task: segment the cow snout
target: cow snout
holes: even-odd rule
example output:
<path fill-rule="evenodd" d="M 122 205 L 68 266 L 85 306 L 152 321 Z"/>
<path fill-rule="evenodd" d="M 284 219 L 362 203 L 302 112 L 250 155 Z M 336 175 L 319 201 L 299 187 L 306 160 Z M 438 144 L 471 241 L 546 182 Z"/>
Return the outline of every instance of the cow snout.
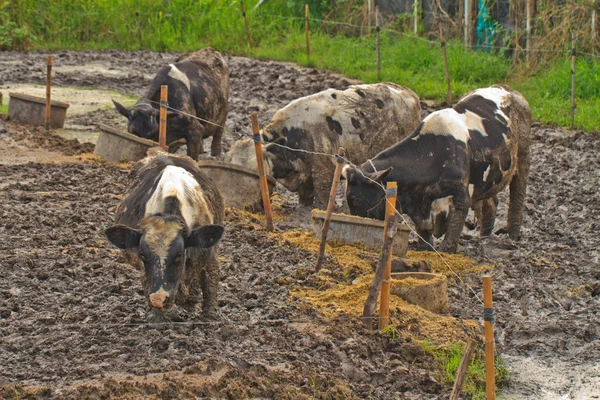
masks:
<path fill-rule="evenodd" d="M 151 306 L 155 308 L 162 309 L 165 307 L 168 301 L 169 295 L 165 290 L 161 288 L 160 290 L 150 295 L 149 298 Z"/>

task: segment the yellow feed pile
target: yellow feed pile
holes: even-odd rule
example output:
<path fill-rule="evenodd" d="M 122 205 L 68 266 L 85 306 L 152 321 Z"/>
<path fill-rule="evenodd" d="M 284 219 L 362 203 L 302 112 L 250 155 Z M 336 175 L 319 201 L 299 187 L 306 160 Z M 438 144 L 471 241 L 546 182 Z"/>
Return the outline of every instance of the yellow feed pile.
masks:
<path fill-rule="evenodd" d="M 328 241 L 325 251 L 325 254 L 335 259 L 338 264 L 358 274 L 365 274 L 372 273 L 371 263 L 373 262 L 372 257 L 360 257 L 360 253 L 375 256 L 375 254 L 361 249 L 359 247 L 339 242 L 332 241 Z M 303 231 L 288 231 L 280 234 L 272 234 L 273 237 L 283 242 L 289 242 L 292 246 L 318 254 L 320 243 L 320 239 L 316 238 L 313 234 Z"/>
<path fill-rule="evenodd" d="M 438 272 L 447 275 L 450 279 L 453 275 L 452 271 L 457 273 L 472 272 L 479 272 L 494 268 L 494 265 L 479 265 L 473 260 L 461 254 L 456 254 L 440 253 L 444 260 L 436 253 L 432 251 L 408 251 L 404 258 L 410 261 L 424 261 L 428 263 L 433 271 L 430 272 Z"/>
<path fill-rule="evenodd" d="M 404 333 L 418 340 L 429 339 L 434 345 L 445 346 L 480 334 L 481 328 L 478 322 L 471 320 L 459 320 L 450 316 L 439 315 L 408 303 L 393 294 L 390 298 L 390 323 L 394 325 L 399 333 Z M 358 317 L 362 315 L 371 279 L 355 285 L 345 285 L 341 284 L 327 290 L 321 291 L 311 288 L 298 288 L 292 292 L 292 296 L 306 301 L 316 308 L 327 318 L 332 318 L 344 314 Z M 393 285 L 399 282 L 394 280 Z"/>

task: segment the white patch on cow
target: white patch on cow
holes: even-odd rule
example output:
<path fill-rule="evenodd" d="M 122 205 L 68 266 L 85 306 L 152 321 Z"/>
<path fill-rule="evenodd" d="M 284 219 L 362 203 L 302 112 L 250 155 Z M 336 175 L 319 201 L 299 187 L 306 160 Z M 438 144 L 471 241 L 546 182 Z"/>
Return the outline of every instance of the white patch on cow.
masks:
<path fill-rule="evenodd" d="M 465 122 L 469 130 L 470 129 L 476 130 L 480 132 L 482 136 L 488 136 L 485 128 L 483 124 L 483 119 L 478 114 L 474 113 L 469 110 L 466 110 L 465 117 Z"/>
<path fill-rule="evenodd" d="M 474 186 L 473 184 L 469 184 L 468 187 L 469 196 L 473 197 L 472 196 L 474 191 Z"/>
<path fill-rule="evenodd" d="M 147 216 L 164 212 L 164 200 L 168 197 L 175 197 L 179 200 L 181 209 L 180 210 L 184 220 L 190 229 L 197 225 L 212 224 L 214 217 L 209 209 L 200 186 L 191 173 L 180 167 L 174 166 L 167 166 L 163 171 L 162 175 L 154 193 L 146 205 L 145 214 Z"/>
<path fill-rule="evenodd" d="M 487 179 L 489 175 L 491 169 L 491 165 L 488 165 L 487 169 L 484 172 L 483 177 L 483 181 L 487 181 Z"/>
<path fill-rule="evenodd" d="M 401 94 L 401 91 L 391 86 L 387 85 L 387 88 L 391 91 L 397 94 Z"/>
<path fill-rule="evenodd" d="M 255 147 L 253 139 L 243 139 L 235 142 L 229 151 L 225 156 L 224 161 L 233 164 L 257 171 L 258 171 L 258 166 Z M 273 163 L 271 159 L 273 154 L 266 150 L 266 145 L 263 149 L 263 156 L 265 172 L 269 176 L 273 175 Z"/>
<path fill-rule="evenodd" d="M 474 95 L 478 95 L 494 102 L 497 106 L 496 114 L 501 115 L 508 122 L 508 117 L 501 109 L 501 107 L 506 105 L 510 99 L 511 93 L 504 89 L 499 87 L 489 87 L 485 88 L 478 89 L 473 92 L 464 98 L 463 100 L 469 97 Z"/>
<path fill-rule="evenodd" d="M 170 70 L 168 75 L 172 78 L 181 81 L 187 88 L 189 92 L 191 86 L 190 83 L 189 79 L 186 75 L 186 74 L 179 70 L 174 64 L 170 64 L 171 70 Z"/>
<path fill-rule="evenodd" d="M 413 138 L 413 140 L 417 140 L 420 135 L 428 134 L 441 135 L 448 135 L 453 137 L 457 140 L 461 141 L 466 144 L 468 140 L 468 127 L 466 121 L 466 115 L 458 113 L 453 109 L 444 109 L 435 112 L 427 116 L 423 121 L 423 125 L 421 129 L 420 134 Z"/>
<path fill-rule="evenodd" d="M 353 166 L 350 165 L 345 165 L 342 169 L 341 175 L 344 179 L 348 180 L 347 175 L 348 170 Z"/>
<path fill-rule="evenodd" d="M 447 215 L 449 214 L 453 196 L 447 196 L 449 197 L 440 198 L 433 201 L 431 207 L 431 212 L 432 216 L 438 215 L 439 214 L 444 213 Z"/>

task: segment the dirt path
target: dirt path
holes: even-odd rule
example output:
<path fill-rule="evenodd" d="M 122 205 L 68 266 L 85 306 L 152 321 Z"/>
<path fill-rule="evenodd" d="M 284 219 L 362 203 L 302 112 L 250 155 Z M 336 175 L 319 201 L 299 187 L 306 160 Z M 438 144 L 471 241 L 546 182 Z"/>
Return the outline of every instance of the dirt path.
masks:
<path fill-rule="evenodd" d="M 215 382 L 186 382 L 188 386 L 234 388 L 231 377 L 243 370 L 243 377 L 255 375 L 261 384 L 277 386 L 279 395 L 295 387 L 308 396 L 316 386 L 321 394 L 333 389 L 343 399 L 346 388 L 359 397 L 385 397 L 397 390 L 405 398 L 434 398 L 441 388 L 427 371 L 427 356 L 417 354 L 423 365 L 410 366 L 419 348 L 400 346 L 396 355 L 381 357 L 382 348 L 387 354 L 391 344 L 379 335 L 367 337 L 352 324 L 340 322 L 335 332 L 311 313 L 307 314 L 287 304 L 289 289 L 275 278 L 304 276 L 310 265 L 311 255 L 274 243 L 264 232 L 248 230 L 249 222 L 238 215 L 230 215 L 231 232 L 224 245 L 222 310 L 230 322 L 214 328 L 183 326 L 166 329 L 135 327 L 113 330 L 95 326 L 95 322 L 140 321 L 144 313 L 138 288 L 139 272 L 127 268 L 105 244 L 100 231 L 111 219 L 110 211 L 123 191 L 124 169 L 88 164 L 49 167 L 38 164 L 0 167 L 0 194 L 5 205 L 0 220 L 15 222 L 0 229 L 2 276 L 0 280 L 0 313 L 11 322 L 2 329 L 0 375 L 10 382 L 20 381 L 33 384 L 52 382 L 72 395 L 85 389 L 73 389 L 74 380 L 96 377 L 112 372 L 142 374 L 200 368 Z M 597 136 L 535 125 L 531 174 L 522 242 L 514 243 L 502 235 L 486 239 L 462 237 L 462 252 L 481 262 L 497 265 L 493 273 L 497 344 L 512 373 L 512 385 L 505 390 L 506 399 L 599 399 L 600 375 L 597 362 L 600 357 L 600 268 L 598 262 L 600 235 L 600 143 Z M 225 146 L 250 133 L 249 113 L 259 111 L 261 125 L 268 121 L 274 112 L 291 100 L 330 87 L 344 88 L 351 82 L 337 75 L 314 70 L 301 70 L 285 64 L 230 57 L 232 91 Z M 65 52 L 55 55 L 55 85 L 93 87 L 140 95 L 159 66 L 175 57 L 169 54 L 108 52 Z M 15 83 L 43 83 L 45 53 L 8 53 L 0 57 L 0 85 Z M 452 315 L 481 318 L 481 306 L 461 283 L 450 282 Z M 80 117 L 81 126 L 108 122 L 124 127 L 124 120 L 111 110 L 99 110 Z M 4 136 L 0 127 L 0 163 L 20 145 Z M 90 329 L 78 327 L 58 333 L 50 321 L 79 322 L 89 319 Z M 263 318 L 301 320 L 306 322 L 264 326 L 255 322 Z M 399 374 L 384 378 L 389 368 L 409 371 L 406 380 Z M 479 275 L 463 277 L 475 289 L 480 287 Z M 505 221 L 506 198 L 501 197 L 499 223 Z M 276 373 L 261 365 L 283 365 Z M 47 303 L 52 296 L 51 308 L 43 311 L 39 305 Z M 332 372 L 330 381 L 313 378 Z M 162 382 L 181 378 L 160 376 Z M 277 382 L 265 380 L 271 371 Z M 257 388 L 247 384 L 245 394 Z M 69 351 L 68 359 L 56 355 Z M 223 354 L 218 360 L 208 354 Z M 14 363 L 21 356 L 25 363 Z"/>

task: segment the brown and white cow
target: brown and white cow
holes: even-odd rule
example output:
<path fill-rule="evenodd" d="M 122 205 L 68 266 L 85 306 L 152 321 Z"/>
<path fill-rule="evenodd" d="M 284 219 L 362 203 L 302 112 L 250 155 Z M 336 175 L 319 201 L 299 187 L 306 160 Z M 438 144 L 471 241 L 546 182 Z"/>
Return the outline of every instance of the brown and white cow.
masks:
<path fill-rule="evenodd" d="M 448 210 L 447 221 L 442 221 L 435 234 L 445 233 L 443 250 L 455 253 L 468 210 L 473 203 L 481 202 L 481 235 L 489 235 L 493 228 L 496 212 L 496 196 L 505 186 L 510 185 L 510 200 L 508 216 L 508 233 L 512 239 L 518 240 L 525 204 L 526 185 L 530 164 L 530 136 L 531 114 L 529 105 L 522 95 L 501 84 L 467 93 L 454 107 L 435 112 L 426 117 L 412 135 L 375 156 L 370 163 L 364 163 L 358 167 L 347 165 L 343 171 L 348 183 L 346 195 L 351 214 L 384 219 L 385 194 L 381 187 L 390 181 L 398 183 L 398 211 L 408 214 L 416 225 L 418 233 L 430 243 L 431 239 L 432 202 L 437 202 L 434 214 L 442 214 L 443 207 Z"/>
<path fill-rule="evenodd" d="M 184 114 L 170 109 L 167 114 L 167 143 L 173 143 L 185 138 L 187 146 L 187 155 L 196 160 L 203 151 L 203 139 L 212 136 L 211 155 L 216 156 L 221 153 L 221 142 L 228 111 L 229 83 L 229 71 L 226 61 L 218 51 L 208 47 L 195 52 L 181 56 L 176 62 L 160 69 L 146 93 L 130 110 L 112 100 L 118 111 L 128 119 L 128 132 L 143 138 L 158 141 L 159 129 L 159 106 L 161 85 L 168 85 L 168 103 L 170 108 L 184 112 Z M 201 117 L 203 121 L 193 117 Z"/>
<path fill-rule="evenodd" d="M 382 83 L 369 85 L 355 85 L 343 90 L 330 89 L 295 100 L 277 112 L 270 123 L 260 132 L 264 141 L 273 143 L 265 147 L 266 169 L 288 189 L 299 193 L 301 205 L 311 205 L 314 199 L 317 207 L 324 207 L 327 203 L 336 160 L 332 157 L 315 156 L 299 150 L 329 154 L 335 154 L 340 146 L 346 150 L 346 158 L 356 163 L 361 163 L 411 133 L 420 122 L 420 104 L 418 96 L 409 89 L 392 83 Z M 236 142 L 226 157 L 226 161 L 256 169 L 256 163 L 252 141 L 248 139 Z"/>
<path fill-rule="evenodd" d="M 213 181 L 200 171 L 193 160 L 185 156 L 175 156 L 160 152 L 140 161 L 134 167 L 135 182 L 118 208 L 115 221 L 117 225 L 108 228 L 105 233 L 109 241 L 121 249 L 128 251 L 130 262 L 135 265 L 141 260 L 145 268 L 144 291 L 149 304 L 155 309 L 166 310 L 175 304 L 192 306 L 198 301 L 200 288 L 203 296 L 203 311 L 206 316 L 213 317 L 217 314 L 217 291 L 219 282 L 218 243 L 223 233 L 224 202 Z"/>

